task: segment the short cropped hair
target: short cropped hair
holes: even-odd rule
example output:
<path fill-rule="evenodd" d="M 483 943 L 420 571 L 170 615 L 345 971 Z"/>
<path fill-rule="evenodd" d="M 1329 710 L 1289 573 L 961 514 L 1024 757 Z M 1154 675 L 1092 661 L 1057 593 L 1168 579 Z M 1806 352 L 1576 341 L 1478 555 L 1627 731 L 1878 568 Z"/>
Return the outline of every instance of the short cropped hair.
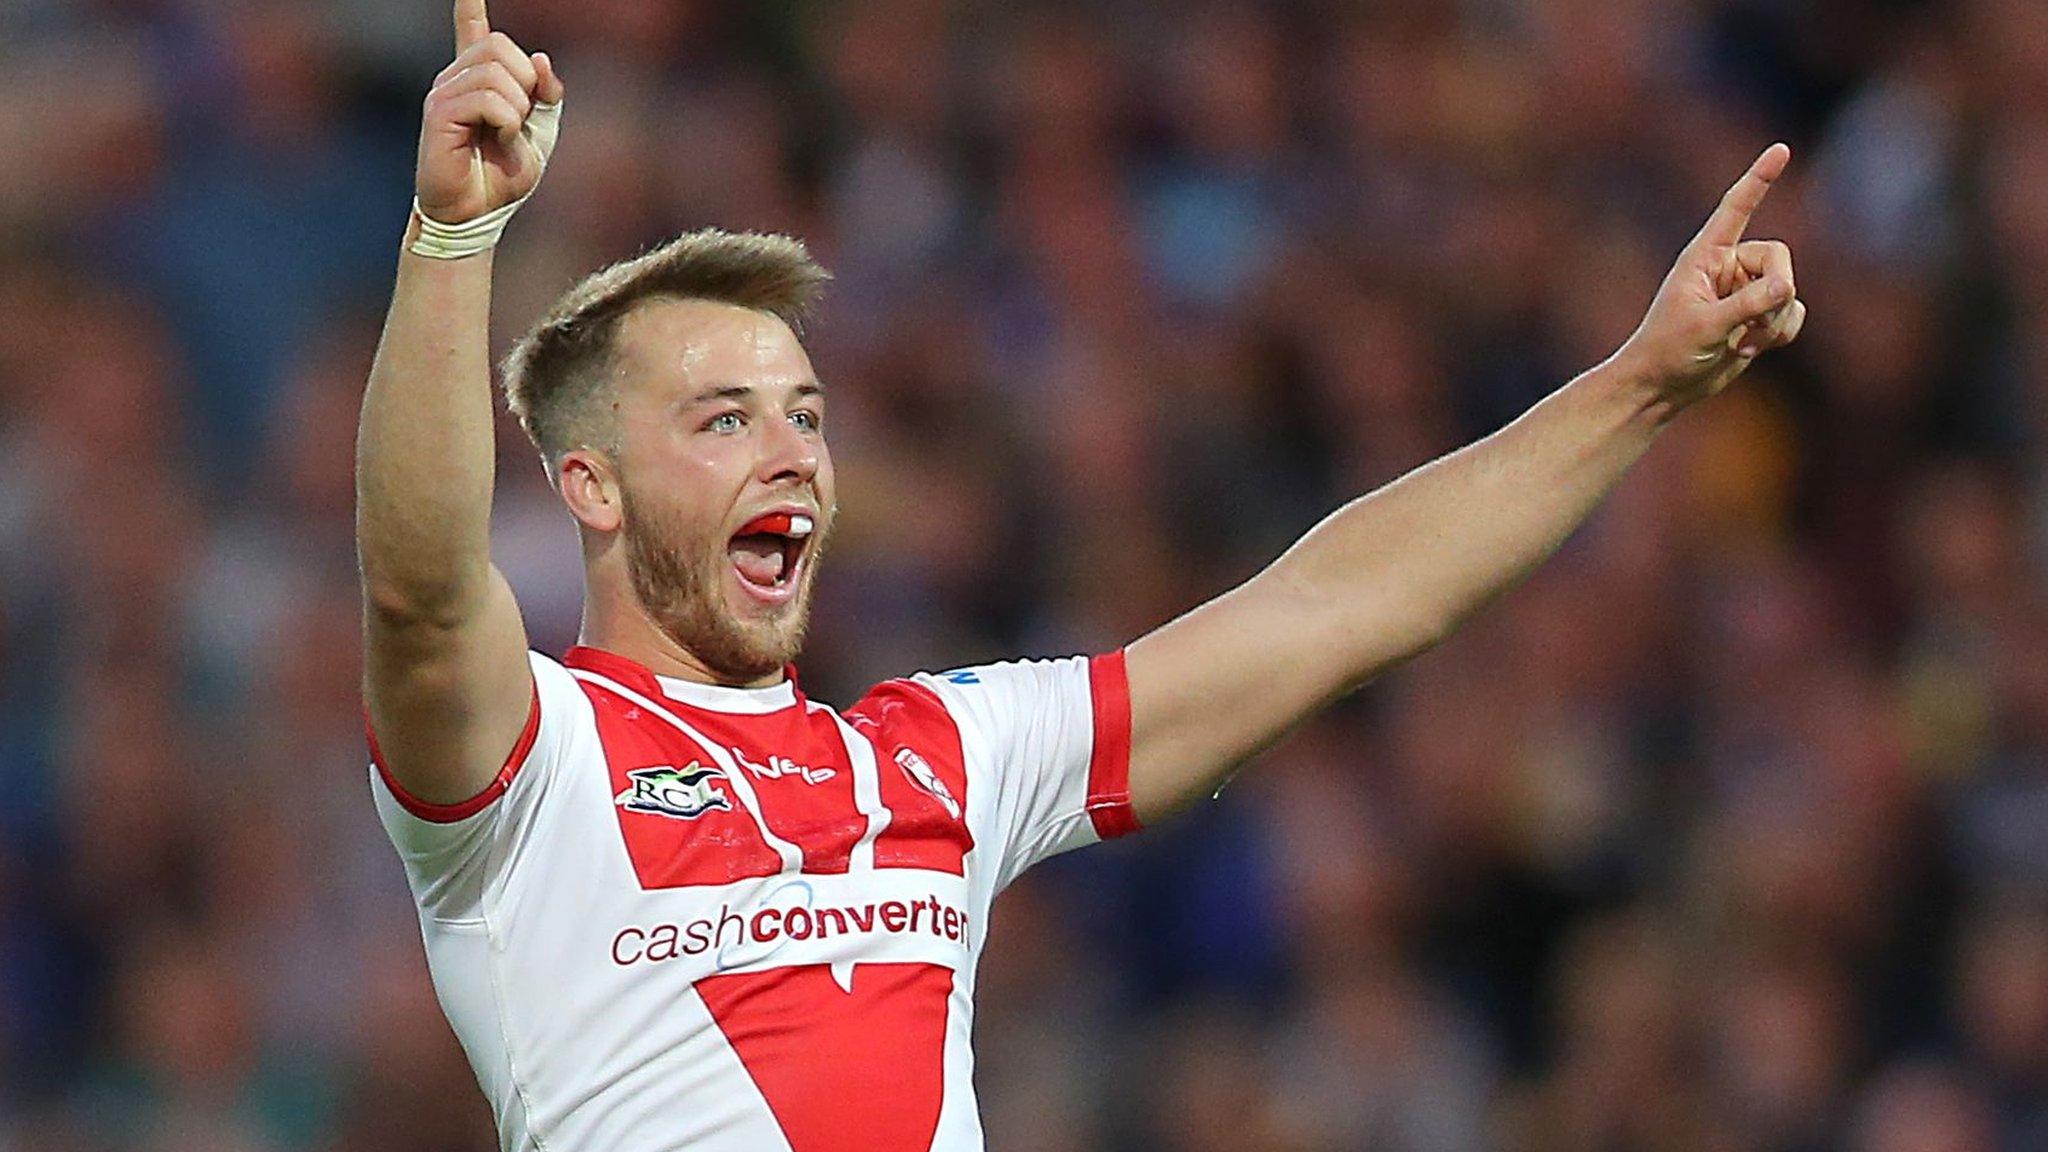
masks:
<path fill-rule="evenodd" d="M 578 448 L 617 450 L 617 430 L 610 420 L 610 376 L 619 324 L 639 303 L 654 299 L 703 300 L 758 310 L 776 316 L 799 335 L 831 274 L 812 259 L 802 241 L 783 235 L 707 229 L 686 233 L 646 252 L 593 273 L 571 288 L 513 347 L 502 365 L 508 405 L 540 452 L 551 474 L 563 453 Z"/>

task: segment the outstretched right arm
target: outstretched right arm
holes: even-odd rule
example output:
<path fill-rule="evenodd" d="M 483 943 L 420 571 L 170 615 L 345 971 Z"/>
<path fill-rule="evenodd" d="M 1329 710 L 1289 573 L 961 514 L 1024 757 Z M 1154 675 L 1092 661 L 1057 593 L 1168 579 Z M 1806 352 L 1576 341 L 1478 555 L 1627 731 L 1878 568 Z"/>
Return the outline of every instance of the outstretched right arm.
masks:
<path fill-rule="evenodd" d="M 490 32 L 483 0 L 456 0 L 457 55 L 426 99 L 419 155 L 417 209 L 409 226 L 390 310 L 363 403 L 357 448 L 357 533 L 365 616 L 365 702 L 384 765 L 410 794 L 431 804 L 459 804 L 489 787 L 526 723 L 534 697 L 524 627 L 508 583 L 490 561 L 489 524 L 494 468 L 494 442 L 488 331 L 492 259 L 490 248 L 452 259 L 450 246 L 421 243 L 422 218 L 459 226 L 516 203 L 535 188 L 551 142 L 552 112 L 563 90 L 545 55 L 528 55 L 503 34 Z M 549 131 L 537 138 L 535 106 L 544 106 Z"/>

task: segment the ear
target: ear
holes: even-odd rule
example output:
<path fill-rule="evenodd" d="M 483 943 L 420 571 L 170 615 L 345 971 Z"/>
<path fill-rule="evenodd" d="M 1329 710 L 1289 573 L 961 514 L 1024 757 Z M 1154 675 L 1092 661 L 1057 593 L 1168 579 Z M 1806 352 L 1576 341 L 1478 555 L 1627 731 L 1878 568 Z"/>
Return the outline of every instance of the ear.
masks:
<path fill-rule="evenodd" d="M 575 449 L 563 454 L 557 465 L 557 487 L 565 504 L 580 523 L 594 531 L 608 533 L 619 531 L 623 521 L 623 498 L 619 480 L 609 461 L 600 455 L 584 449 Z"/>

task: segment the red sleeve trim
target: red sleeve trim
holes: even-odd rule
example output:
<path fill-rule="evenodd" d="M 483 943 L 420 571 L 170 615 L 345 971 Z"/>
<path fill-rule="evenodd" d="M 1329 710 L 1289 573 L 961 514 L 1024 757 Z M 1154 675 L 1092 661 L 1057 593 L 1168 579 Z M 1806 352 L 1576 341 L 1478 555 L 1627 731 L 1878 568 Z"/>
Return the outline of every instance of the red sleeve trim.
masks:
<path fill-rule="evenodd" d="M 365 705 L 364 724 L 372 760 L 385 786 L 401 806 L 411 815 L 430 823 L 455 823 L 476 815 L 504 794 L 536 743 L 541 715 L 538 686 L 536 681 L 532 686 L 532 698 L 526 723 L 511 753 L 493 778 L 480 792 L 466 800 L 452 804 L 437 804 L 418 798 L 407 790 L 390 771 L 383 758 Z"/>
<path fill-rule="evenodd" d="M 1138 831 L 1142 827 L 1131 804 L 1129 777 L 1131 745 L 1131 708 L 1124 652 L 1120 650 L 1091 658 L 1089 672 L 1093 717 L 1093 743 L 1088 775 L 1087 809 L 1099 839 L 1107 840 Z"/>

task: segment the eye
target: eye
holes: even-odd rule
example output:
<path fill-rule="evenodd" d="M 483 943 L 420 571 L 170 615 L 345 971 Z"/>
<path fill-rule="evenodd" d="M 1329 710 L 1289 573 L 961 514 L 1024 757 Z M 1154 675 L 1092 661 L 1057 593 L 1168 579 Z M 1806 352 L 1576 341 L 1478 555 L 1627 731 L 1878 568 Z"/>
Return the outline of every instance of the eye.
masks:
<path fill-rule="evenodd" d="M 806 410 L 798 410 L 790 414 L 789 421 L 803 431 L 812 432 L 820 431 L 822 419 L 818 413 Z"/>
<path fill-rule="evenodd" d="M 710 419 L 705 426 L 707 430 L 723 433 L 738 432 L 744 425 L 744 419 L 738 411 L 727 411 L 718 414 Z"/>

